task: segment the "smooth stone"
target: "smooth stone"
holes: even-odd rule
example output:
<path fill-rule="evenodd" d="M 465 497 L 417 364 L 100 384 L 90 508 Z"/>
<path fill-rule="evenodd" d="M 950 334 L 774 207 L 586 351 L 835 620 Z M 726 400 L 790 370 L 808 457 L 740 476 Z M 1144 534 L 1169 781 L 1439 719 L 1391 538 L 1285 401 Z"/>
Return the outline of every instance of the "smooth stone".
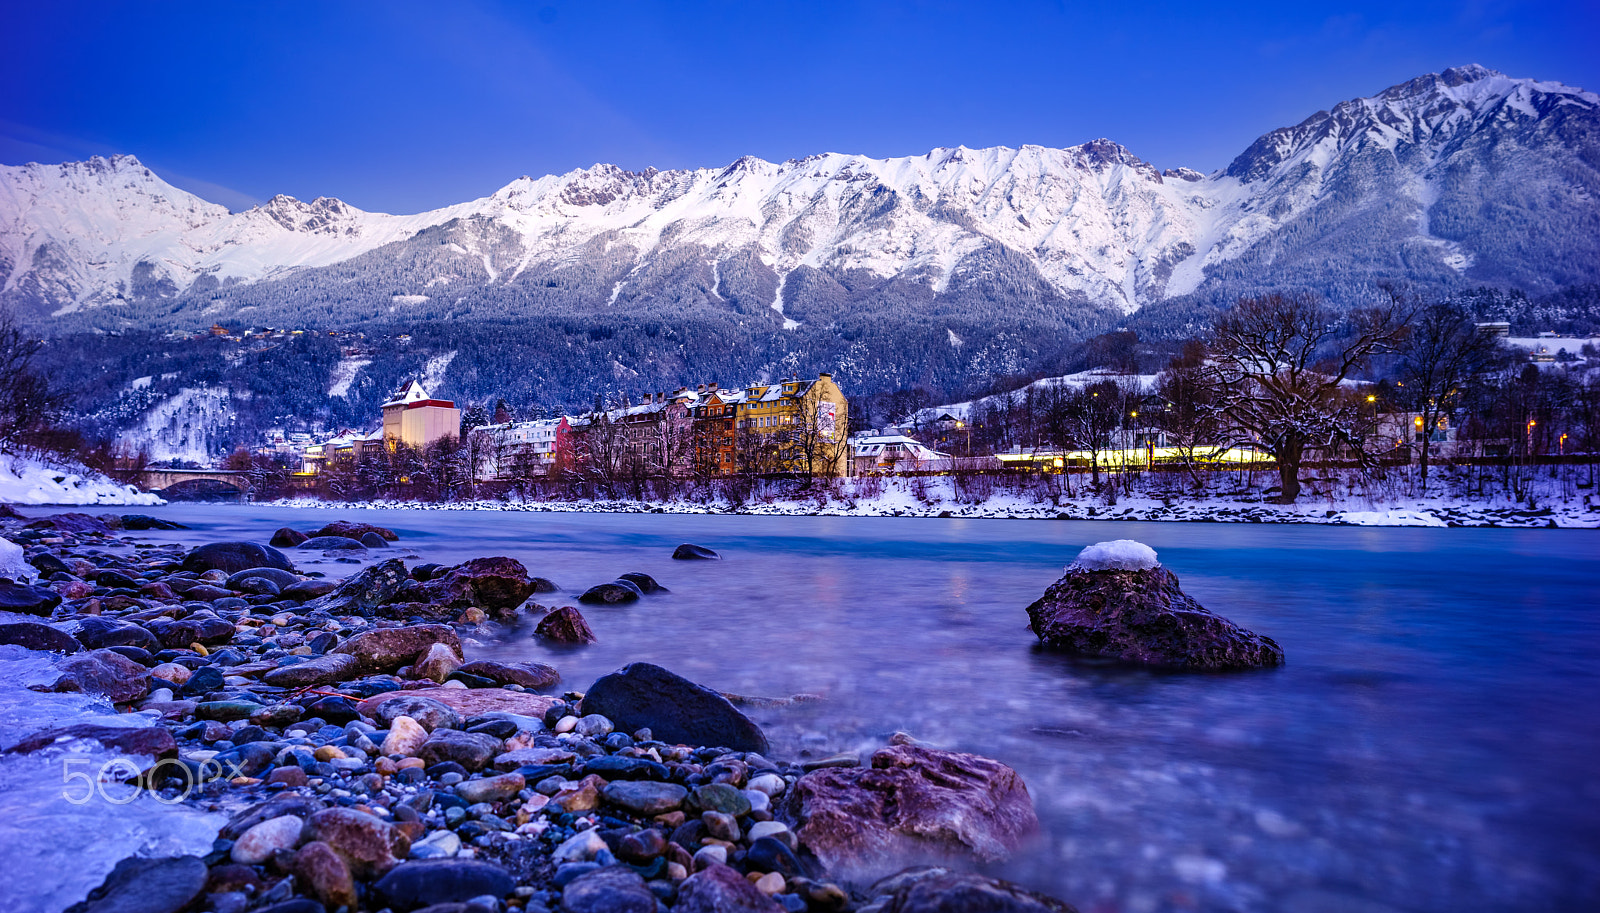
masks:
<path fill-rule="evenodd" d="M 323 904 L 330 909 L 342 907 L 356 909 L 359 902 L 353 874 L 344 857 L 329 844 L 319 841 L 312 841 L 301 847 L 294 857 L 294 872 L 299 882 Z"/>
<path fill-rule="evenodd" d="M 534 662 L 510 663 L 487 660 L 479 660 L 463 664 L 458 671 L 491 680 L 499 684 L 516 684 L 531 690 L 540 690 L 554 686 L 562 680 L 556 669 L 546 664 Z"/>
<path fill-rule="evenodd" d="M 646 781 L 624 781 L 609 782 L 601 791 L 601 796 L 608 802 L 640 816 L 652 816 L 669 812 L 681 807 L 688 794 L 687 788 L 677 784 Z"/>
<path fill-rule="evenodd" d="M 293 571 L 292 565 L 283 553 L 274 548 L 248 542 L 235 541 L 206 544 L 194 549 L 184 557 L 181 570 L 203 573 L 214 570 L 222 571 L 225 575 L 251 569 L 264 567 Z"/>
<path fill-rule="evenodd" d="M 680 545 L 674 550 L 672 558 L 676 560 L 720 560 L 720 555 L 713 550 L 700 546 L 686 543 Z"/>
<path fill-rule="evenodd" d="M 394 755 L 415 756 L 429 737 L 428 730 L 411 717 L 402 714 L 389 721 L 389 730 L 380 747 L 380 752 L 384 755 Z"/>
<path fill-rule="evenodd" d="M 207 882 L 208 870 L 204 861 L 195 855 L 165 858 L 147 858 L 129 857 L 118 862 L 102 884 L 90 892 L 87 899 L 68 908 L 67 913 L 177 913 L 199 896 Z"/>
<path fill-rule="evenodd" d="M 595 635 L 582 614 L 575 606 L 564 606 L 550 612 L 535 625 L 535 637 L 558 644 L 569 645 L 580 645 L 598 642 Z"/>
<path fill-rule="evenodd" d="M 330 653 L 309 661 L 270 670 L 262 675 L 262 682 L 277 687 L 297 688 L 335 683 L 356 676 L 359 664 L 358 658 L 346 654 Z"/>
<path fill-rule="evenodd" d="M 401 830 L 375 816 L 347 808 L 328 808 L 314 813 L 307 820 L 310 839 L 326 843 L 343 856 L 357 877 L 372 877 L 382 875 L 404 858 L 409 850 L 409 840 Z"/>
<path fill-rule="evenodd" d="M 452 729 L 436 729 L 418 750 L 418 756 L 431 765 L 448 761 L 456 763 L 470 771 L 482 770 L 502 751 L 503 741 L 483 733 L 470 733 Z"/>
<path fill-rule="evenodd" d="M 392 672 L 424 655 L 436 644 L 442 644 L 450 648 L 458 658 L 461 654 L 461 644 L 455 630 L 447 625 L 428 624 L 393 628 L 380 628 L 361 633 L 347 640 L 334 649 L 333 653 L 356 656 L 363 672 Z"/>
<path fill-rule="evenodd" d="M 584 714 L 596 713 L 608 717 L 621 731 L 632 732 L 648 727 L 656 739 L 672 744 L 720 746 L 739 751 L 767 752 L 768 743 L 760 728 L 741 713 L 722 695 L 653 664 L 636 662 L 597 680 L 585 695 L 581 706 Z"/>
<path fill-rule="evenodd" d="M 565 886 L 562 893 L 562 908 L 565 913 L 655 913 L 659 908 L 657 900 L 640 875 L 623 866 L 609 866 L 577 877 Z"/>
<path fill-rule="evenodd" d="M 607 844 L 596 829 L 589 829 L 580 832 L 562 842 L 550 856 L 555 862 L 585 862 L 590 860 L 601 851 L 607 849 Z"/>
<path fill-rule="evenodd" d="M 405 911 L 441 904 L 465 903 L 480 897 L 502 898 L 510 894 L 517 884 L 512 876 L 500 866 L 476 859 L 443 858 L 410 861 L 396 867 L 378 880 L 374 886 L 376 892 L 390 907 Z"/>
<path fill-rule="evenodd" d="M 234 862 L 246 865 L 256 865 L 264 862 L 278 849 L 292 849 L 298 841 L 306 824 L 301 818 L 291 815 L 283 815 L 257 824 L 240 836 L 231 849 L 230 856 Z"/>
<path fill-rule="evenodd" d="M 523 775 L 516 773 L 509 773 L 497 776 L 465 781 L 456 786 L 456 794 L 471 804 L 483 802 L 500 802 L 514 797 L 527 785 Z"/>

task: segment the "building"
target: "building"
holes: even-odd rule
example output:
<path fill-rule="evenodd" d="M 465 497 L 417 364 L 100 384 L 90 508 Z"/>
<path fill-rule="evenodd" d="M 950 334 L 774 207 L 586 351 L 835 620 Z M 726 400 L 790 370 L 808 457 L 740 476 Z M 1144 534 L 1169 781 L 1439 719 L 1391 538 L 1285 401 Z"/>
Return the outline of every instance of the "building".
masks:
<path fill-rule="evenodd" d="M 744 471 L 803 472 L 827 476 L 846 476 L 849 470 L 851 456 L 848 441 L 848 403 L 830 373 L 821 373 L 816 380 L 787 379 L 773 384 L 755 384 L 745 389 L 742 401 L 735 405 L 736 430 L 744 439 L 737 444 Z"/>
<path fill-rule="evenodd" d="M 477 468 L 476 478 L 480 481 L 550 476 L 559 473 L 561 466 L 570 463 L 570 420 L 564 416 L 559 418 L 519 422 L 508 422 L 480 427 L 471 433 L 486 435 L 490 443 Z"/>
<path fill-rule="evenodd" d="M 432 399 L 418 381 L 412 380 L 402 386 L 391 399 L 382 406 L 382 438 L 385 446 L 392 452 L 401 445 L 420 450 L 447 437 L 459 437 L 461 424 L 461 412 L 452 401 Z"/>
<path fill-rule="evenodd" d="M 858 475 L 947 470 L 951 463 L 951 454 L 934 450 L 908 436 L 901 434 L 862 435 L 851 440 L 853 471 Z"/>

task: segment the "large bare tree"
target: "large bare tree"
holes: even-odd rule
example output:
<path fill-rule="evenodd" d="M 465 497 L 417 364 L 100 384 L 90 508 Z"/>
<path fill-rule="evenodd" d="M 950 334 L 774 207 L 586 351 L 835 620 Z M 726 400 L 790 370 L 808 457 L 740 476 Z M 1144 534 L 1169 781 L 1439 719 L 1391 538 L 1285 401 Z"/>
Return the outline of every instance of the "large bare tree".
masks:
<path fill-rule="evenodd" d="M 1414 319 L 1412 332 L 1403 347 L 1399 370 L 1405 402 L 1420 418 L 1417 440 L 1421 486 L 1425 495 L 1427 486 L 1433 433 L 1442 417 L 1449 417 L 1457 406 L 1468 381 L 1495 366 L 1502 353 L 1498 340 L 1479 331 L 1471 314 L 1458 306 L 1441 302 L 1422 309 Z"/>
<path fill-rule="evenodd" d="M 1232 428 L 1268 452 L 1278 463 L 1282 503 L 1295 503 L 1300 493 L 1299 469 L 1306 452 L 1346 446 L 1365 459 L 1355 400 L 1345 389 L 1345 383 L 1377 353 L 1394 350 L 1407 334 L 1409 310 L 1396 295 L 1387 304 L 1340 315 L 1325 307 L 1315 295 L 1300 293 L 1245 298 L 1217 318 L 1208 346 L 1211 354 L 1204 374 L 1218 411 Z"/>

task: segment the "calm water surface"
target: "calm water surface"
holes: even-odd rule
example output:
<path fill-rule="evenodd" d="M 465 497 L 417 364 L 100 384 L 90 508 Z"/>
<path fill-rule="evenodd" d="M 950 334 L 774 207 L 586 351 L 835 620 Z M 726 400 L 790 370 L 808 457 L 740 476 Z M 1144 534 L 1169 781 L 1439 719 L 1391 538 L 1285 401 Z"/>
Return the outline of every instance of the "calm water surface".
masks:
<path fill-rule="evenodd" d="M 477 655 L 553 662 L 577 690 L 631 660 L 653 661 L 717 689 L 758 696 L 823 695 L 821 702 L 755 712 L 781 757 L 877 747 L 898 729 L 944 747 L 978 752 L 1008 762 L 1025 777 L 1045 829 L 1039 843 L 995 872 L 1094 911 L 1242 910 L 1303 912 L 1600 909 L 1600 537 L 1582 530 L 1450 530 L 1093 522 L 317 510 L 228 506 L 173 506 L 149 511 L 194 525 L 195 532 L 140 535 L 184 542 L 236 536 L 264 541 L 278 525 L 311 528 L 340 517 L 394 527 L 406 552 L 441 564 L 503 553 L 575 593 L 629 570 L 652 574 L 673 592 L 622 608 L 584 608 L 601 643 L 578 651 L 550 651 L 520 631 L 468 651 Z M 1148 542 L 1200 603 L 1280 642 L 1289 660 L 1283 670 L 1229 675 L 1170 675 L 1074 661 L 1037 650 L 1024 613 L 1082 546 L 1117 537 Z M 672 562 L 669 554 L 682 541 L 717 548 L 723 562 Z M 333 575 L 348 569 L 299 561 Z"/>

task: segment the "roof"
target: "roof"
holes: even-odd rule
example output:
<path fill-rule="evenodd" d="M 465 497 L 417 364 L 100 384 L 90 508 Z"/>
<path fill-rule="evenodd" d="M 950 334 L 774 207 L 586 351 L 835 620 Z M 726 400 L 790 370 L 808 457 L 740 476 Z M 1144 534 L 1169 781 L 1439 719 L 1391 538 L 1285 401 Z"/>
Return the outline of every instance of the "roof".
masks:
<path fill-rule="evenodd" d="M 403 384 L 389 400 L 383 404 L 383 408 L 399 405 L 406 405 L 431 399 L 428 393 L 417 380 L 413 379 Z"/>

